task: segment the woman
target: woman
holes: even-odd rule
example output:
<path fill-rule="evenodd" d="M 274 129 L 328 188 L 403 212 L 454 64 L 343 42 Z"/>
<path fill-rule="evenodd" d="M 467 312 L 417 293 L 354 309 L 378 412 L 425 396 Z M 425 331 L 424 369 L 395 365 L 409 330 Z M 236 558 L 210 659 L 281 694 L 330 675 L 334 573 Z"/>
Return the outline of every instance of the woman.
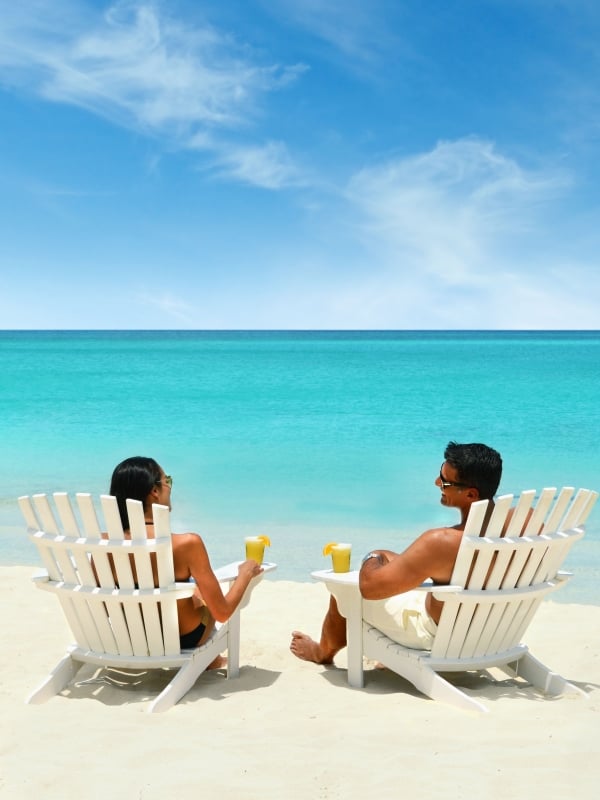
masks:
<path fill-rule="evenodd" d="M 172 535 L 175 581 L 187 581 L 191 578 L 195 579 L 196 589 L 195 596 L 178 601 L 178 617 L 181 649 L 189 649 L 204 643 L 211 633 L 216 621 L 226 622 L 237 608 L 251 580 L 264 570 L 253 560 L 246 560 L 239 565 L 237 577 L 225 596 L 211 567 L 205 546 L 200 536 L 194 533 Z M 154 459 L 143 457 L 131 457 L 116 466 L 111 479 L 110 494 L 116 497 L 125 534 L 130 531 L 126 505 L 127 498 L 142 501 L 144 510 L 144 516 L 149 537 L 153 537 L 152 504 L 159 504 L 171 507 L 172 478 L 166 474 Z M 224 661 L 219 658 L 213 667 L 221 666 Z"/>

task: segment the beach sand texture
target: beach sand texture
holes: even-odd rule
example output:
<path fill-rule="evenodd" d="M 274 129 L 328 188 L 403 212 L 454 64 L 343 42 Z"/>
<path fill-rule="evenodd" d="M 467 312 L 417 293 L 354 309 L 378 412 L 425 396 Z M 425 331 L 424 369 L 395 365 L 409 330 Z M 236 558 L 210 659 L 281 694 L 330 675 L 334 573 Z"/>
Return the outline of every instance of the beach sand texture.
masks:
<path fill-rule="evenodd" d="M 508 679 L 494 684 L 486 676 L 457 676 L 453 679 L 485 701 L 491 713 L 480 715 L 465 713 L 424 698 L 402 679 L 387 671 L 369 670 L 364 690 L 349 689 L 343 669 L 322 667 L 297 660 L 289 651 L 290 632 L 296 628 L 317 636 L 328 597 L 323 585 L 265 579 L 242 616 L 241 675 L 229 682 L 221 672 L 205 673 L 179 704 L 165 714 L 147 715 L 147 703 L 164 683 L 162 675 L 114 675 L 113 685 L 93 667 L 83 667 L 77 679 L 105 678 L 70 688 L 41 706 L 26 706 L 24 700 L 62 656 L 70 635 L 56 599 L 32 586 L 30 567 L 1 567 L 4 640 L 1 669 L 2 715 L 0 798 L 14 799 L 110 798 L 114 800 L 162 800 L 166 797 L 215 795 L 221 798 L 441 798 L 575 797 L 581 800 L 596 797 L 600 772 L 598 737 L 600 730 L 600 607 L 544 603 L 525 637 L 534 655 L 589 693 L 589 700 L 574 695 L 551 700 Z M 341 652 L 336 664 L 346 666 Z"/>

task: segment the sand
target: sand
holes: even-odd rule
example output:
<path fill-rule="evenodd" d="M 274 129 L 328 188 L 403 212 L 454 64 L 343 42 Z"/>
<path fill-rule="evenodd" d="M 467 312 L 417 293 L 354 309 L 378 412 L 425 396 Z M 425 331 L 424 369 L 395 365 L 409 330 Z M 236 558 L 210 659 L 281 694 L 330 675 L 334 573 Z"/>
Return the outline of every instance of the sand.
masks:
<path fill-rule="evenodd" d="M 494 683 L 487 675 L 460 675 L 452 679 L 485 701 L 491 712 L 480 715 L 462 712 L 425 698 L 399 677 L 386 670 L 369 670 L 364 690 L 346 686 L 343 652 L 332 669 L 299 661 L 289 651 L 290 632 L 297 628 L 316 636 L 328 600 L 324 585 L 286 582 L 267 577 L 257 589 L 242 617 L 241 675 L 228 682 L 222 672 L 205 673 L 177 706 L 163 714 L 147 715 L 147 704 L 165 681 L 155 674 L 113 676 L 85 666 L 77 676 L 80 681 L 43 705 L 24 705 L 25 697 L 60 659 L 71 638 L 55 597 L 35 589 L 30 580 L 33 567 L 4 567 L 0 569 L 4 643 L 1 668 L 2 715 L 0 797 L 18 800 L 81 798 L 120 800 L 162 800 L 167 797 L 272 798 L 447 798 L 574 797 L 583 800 L 597 796 L 600 770 L 600 607 L 568 605 L 546 600 L 525 638 L 533 654 L 590 694 L 588 699 L 573 695 L 551 700 L 509 678 Z"/>

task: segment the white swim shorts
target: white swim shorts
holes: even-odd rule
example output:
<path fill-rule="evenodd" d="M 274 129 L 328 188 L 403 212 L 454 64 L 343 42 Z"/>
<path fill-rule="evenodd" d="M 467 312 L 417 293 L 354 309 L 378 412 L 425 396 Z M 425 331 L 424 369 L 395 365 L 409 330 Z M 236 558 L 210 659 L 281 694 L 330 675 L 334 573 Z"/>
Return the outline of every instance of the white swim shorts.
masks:
<path fill-rule="evenodd" d="M 411 591 L 380 600 L 369 600 L 363 599 L 363 619 L 381 631 L 391 639 L 406 647 L 422 650 L 431 650 L 437 626 L 425 609 L 425 603 L 427 592 L 422 591 Z"/>

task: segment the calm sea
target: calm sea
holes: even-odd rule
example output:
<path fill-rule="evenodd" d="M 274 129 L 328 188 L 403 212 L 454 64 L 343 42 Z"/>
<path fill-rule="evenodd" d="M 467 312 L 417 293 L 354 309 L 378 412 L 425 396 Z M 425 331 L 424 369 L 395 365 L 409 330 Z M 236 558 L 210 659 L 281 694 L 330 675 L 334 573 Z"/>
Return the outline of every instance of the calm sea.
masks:
<path fill-rule="evenodd" d="M 600 488 L 600 332 L 0 332 L 0 438 L 3 468 L 0 489 L 0 563 L 38 563 L 26 538 L 15 501 L 20 494 L 57 490 L 107 492 L 113 466 L 130 455 L 152 455 L 173 478 L 173 529 L 201 531 L 215 564 L 241 557 L 243 535 L 266 532 L 273 542 L 268 557 L 278 563 L 278 579 L 309 580 L 310 570 L 326 566 L 320 548 L 329 540 L 352 541 L 356 560 L 372 546 L 402 549 L 424 528 L 457 522 L 452 512 L 441 507 L 434 482 L 448 441 L 482 441 L 500 450 L 505 463 L 500 493 L 565 485 Z M 586 537 L 569 558 L 576 577 L 555 599 L 600 604 L 600 503 L 589 520 Z"/>

